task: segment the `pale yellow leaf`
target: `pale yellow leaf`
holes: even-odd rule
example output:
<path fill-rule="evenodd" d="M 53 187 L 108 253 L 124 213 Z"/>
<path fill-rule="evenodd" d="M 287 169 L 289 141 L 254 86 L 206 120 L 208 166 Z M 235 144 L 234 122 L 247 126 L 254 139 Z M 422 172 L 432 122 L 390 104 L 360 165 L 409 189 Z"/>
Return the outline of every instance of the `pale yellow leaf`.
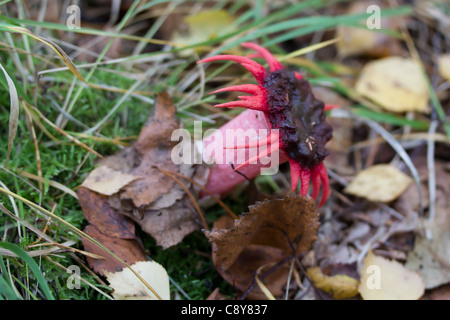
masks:
<path fill-rule="evenodd" d="M 114 170 L 107 166 L 100 166 L 92 171 L 89 175 L 83 182 L 81 186 L 96 192 L 109 196 L 114 194 L 120 191 L 120 189 L 124 187 L 130 183 L 140 178 L 139 176 L 135 176 L 130 174 L 126 174 L 119 171 Z"/>
<path fill-rule="evenodd" d="M 233 20 L 232 16 L 228 12 L 224 10 L 204 10 L 195 15 L 189 16 L 185 18 L 185 22 L 188 24 L 191 34 L 204 37 L 205 39 L 216 37 L 221 33 L 222 33 L 224 28 L 228 27 Z"/>
<path fill-rule="evenodd" d="M 185 46 L 191 45 L 209 40 L 219 36 L 230 30 L 231 25 L 233 18 L 226 10 L 204 10 L 196 14 L 185 18 L 184 21 L 188 29 L 188 33 L 186 36 L 175 31 L 172 41 L 178 45 Z M 186 55 L 190 55 L 194 49 L 186 50 L 180 53 Z"/>
<path fill-rule="evenodd" d="M 129 268 L 124 268 L 123 270 L 113 273 L 105 271 L 106 278 L 110 285 L 110 287 L 114 289 L 113 296 L 116 300 L 157 300 L 156 296 L 146 287 L 142 281 L 137 278 Z M 170 288 L 168 275 L 164 267 L 153 261 L 138 261 L 130 267 L 141 276 L 146 282 L 150 284 L 153 288 L 163 300 L 170 300 Z"/>
<path fill-rule="evenodd" d="M 382 202 L 389 202 L 401 195 L 412 182 L 411 178 L 399 170 L 392 166 L 387 164 L 379 164 L 371 167 L 358 173 L 348 186 L 345 188 L 345 192 L 356 196 L 365 198 L 371 201 Z"/>
<path fill-rule="evenodd" d="M 356 84 L 355 88 L 358 93 L 366 97 L 379 104 L 387 110 L 395 112 L 405 112 L 410 111 L 429 112 L 428 104 L 429 98 L 429 94 L 427 82 L 419 64 L 411 59 L 402 58 L 394 56 L 373 61 L 365 65 Z"/>
<path fill-rule="evenodd" d="M 445 80 L 450 81 L 450 54 L 443 54 L 445 55 L 441 55 L 438 59 L 438 67 L 439 73 Z"/>
<path fill-rule="evenodd" d="M 358 289 L 359 281 L 349 276 L 343 274 L 339 274 L 332 276 L 328 276 L 322 273 L 320 267 L 313 267 L 307 269 L 307 273 L 309 277 L 314 284 L 315 287 L 328 293 L 336 299 L 346 299 L 354 297 L 358 294 Z"/>
<path fill-rule="evenodd" d="M 384 56 L 388 55 L 398 47 L 397 39 L 372 29 L 348 26 L 342 25 L 338 25 L 336 29 L 336 36 L 341 39 L 336 45 L 337 52 L 340 57 L 344 57 L 361 54 L 375 56 Z M 367 13 L 368 9 L 371 5 L 379 5 L 381 4 L 373 1 L 374 0 L 362 1 L 357 1 L 351 2 L 348 9 L 345 13 L 349 15 Z M 392 17 L 380 16 L 380 24 L 383 28 L 395 30 L 397 26 L 397 20 Z M 362 24 L 369 23 L 374 19 L 364 19 L 360 21 Z"/>
<path fill-rule="evenodd" d="M 361 295 L 364 300 L 417 300 L 423 295 L 425 288 L 423 280 L 418 273 L 406 269 L 403 265 L 396 261 L 392 261 L 375 255 L 370 251 L 365 258 L 363 262 L 363 267 L 361 271 L 361 281 L 358 289 Z"/>

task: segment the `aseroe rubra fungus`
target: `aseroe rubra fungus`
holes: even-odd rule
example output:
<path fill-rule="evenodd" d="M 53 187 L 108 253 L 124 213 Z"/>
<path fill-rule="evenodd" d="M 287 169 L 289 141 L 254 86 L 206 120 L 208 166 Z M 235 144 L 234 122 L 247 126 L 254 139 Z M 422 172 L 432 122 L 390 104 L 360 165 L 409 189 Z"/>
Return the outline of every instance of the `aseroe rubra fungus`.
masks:
<path fill-rule="evenodd" d="M 247 93 L 251 95 L 239 96 L 239 101 L 233 101 L 216 105 L 215 107 L 242 107 L 264 114 L 264 123 L 260 120 L 255 120 L 255 115 L 248 112 L 241 115 L 234 125 L 227 125 L 235 128 L 241 124 L 246 116 L 245 124 L 252 120 L 256 126 L 266 127 L 272 131 L 268 136 L 257 141 L 241 146 L 237 146 L 233 148 L 253 148 L 263 145 L 268 146 L 264 151 L 246 161 L 234 169 L 238 170 L 274 152 L 280 152 L 280 159 L 288 159 L 291 170 L 291 184 L 293 192 L 301 180 L 300 195 L 307 195 L 310 181 L 312 182 L 312 197 L 316 200 L 319 194 L 320 184 L 322 184 L 322 196 L 319 206 L 323 205 L 330 193 L 327 170 L 323 163 L 324 158 L 330 153 L 325 149 L 326 142 L 332 138 L 332 128 L 326 121 L 325 111 L 331 108 L 315 98 L 308 82 L 297 72 L 288 70 L 264 48 L 254 43 L 244 43 L 241 45 L 254 50 L 258 52 L 250 57 L 254 58 L 261 57 L 267 61 L 269 67 L 268 71 L 261 65 L 248 57 L 233 55 L 219 55 L 206 58 L 197 63 L 202 63 L 223 60 L 238 62 L 253 74 L 258 84 L 235 85 L 212 92 L 235 91 Z"/>

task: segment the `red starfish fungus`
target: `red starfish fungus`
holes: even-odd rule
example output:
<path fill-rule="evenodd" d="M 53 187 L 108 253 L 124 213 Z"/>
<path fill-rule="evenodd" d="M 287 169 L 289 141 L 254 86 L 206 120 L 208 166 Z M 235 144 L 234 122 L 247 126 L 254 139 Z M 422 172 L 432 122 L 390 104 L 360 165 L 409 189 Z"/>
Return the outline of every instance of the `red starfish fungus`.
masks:
<path fill-rule="evenodd" d="M 325 119 L 325 110 L 333 108 L 333 106 L 326 106 L 314 97 L 309 83 L 299 73 L 285 69 L 281 63 L 266 49 L 254 43 L 242 43 L 244 47 L 252 49 L 258 52 L 248 57 L 233 55 L 220 55 L 209 57 L 200 61 L 200 63 L 224 60 L 234 61 L 239 63 L 252 73 L 258 84 L 235 85 L 212 92 L 235 91 L 247 93 L 251 95 L 239 96 L 239 101 L 233 101 L 216 105 L 216 107 L 242 107 L 263 112 L 271 132 L 265 139 L 257 141 L 256 145 L 251 143 L 244 146 L 238 146 L 234 148 L 250 148 L 260 145 L 267 144 L 268 148 L 235 169 L 235 171 L 249 164 L 257 161 L 271 153 L 277 151 L 284 153 L 288 158 L 291 170 L 291 179 L 292 191 L 296 189 L 299 179 L 301 182 L 300 195 L 307 195 L 310 181 L 312 182 L 312 197 L 316 200 L 319 194 L 320 184 L 322 184 L 322 196 L 319 206 L 323 205 L 329 195 L 329 184 L 327 171 L 323 163 L 324 158 L 330 153 L 325 149 L 325 143 L 332 138 L 332 129 Z M 261 65 L 250 58 L 262 57 L 267 61 L 269 68 L 268 71 Z M 270 141 L 278 141 L 271 145 Z"/>

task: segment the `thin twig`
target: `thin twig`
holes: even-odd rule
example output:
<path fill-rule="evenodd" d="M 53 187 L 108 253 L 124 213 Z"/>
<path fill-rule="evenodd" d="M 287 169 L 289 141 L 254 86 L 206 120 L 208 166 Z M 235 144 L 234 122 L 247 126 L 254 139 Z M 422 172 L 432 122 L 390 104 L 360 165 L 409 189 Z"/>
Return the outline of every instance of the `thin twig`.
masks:
<path fill-rule="evenodd" d="M 263 274 L 258 278 L 262 280 L 264 279 L 268 276 L 274 272 L 292 258 L 292 256 L 287 256 L 281 260 Z M 239 299 L 242 300 L 244 300 L 256 286 L 257 284 L 256 280 L 254 278 L 252 283 L 242 295 Z"/>

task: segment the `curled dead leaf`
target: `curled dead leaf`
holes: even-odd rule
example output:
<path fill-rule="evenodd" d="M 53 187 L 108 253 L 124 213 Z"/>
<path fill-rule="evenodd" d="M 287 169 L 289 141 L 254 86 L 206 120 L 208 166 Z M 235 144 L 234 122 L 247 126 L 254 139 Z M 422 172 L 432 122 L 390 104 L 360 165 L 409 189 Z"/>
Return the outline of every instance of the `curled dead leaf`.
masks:
<path fill-rule="evenodd" d="M 280 249 L 288 255 L 297 255 L 305 252 L 310 249 L 311 245 L 316 239 L 317 230 L 319 226 L 317 210 L 314 201 L 309 197 L 293 196 L 289 196 L 283 199 L 276 199 L 266 200 L 250 207 L 250 211 L 242 215 L 240 219 L 236 221 L 234 228 L 210 231 L 204 231 L 209 240 L 217 246 L 215 253 L 217 258 L 216 265 L 225 269 L 229 268 L 247 245 L 252 244 L 266 245 Z"/>
<path fill-rule="evenodd" d="M 268 299 L 256 282 L 255 275 L 258 270 L 259 279 L 273 296 L 280 296 L 285 286 L 289 269 L 286 263 L 294 256 L 306 252 L 316 239 L 316 234 L 319 226 L 318 215 L 315 203 L 310 197 L 303 197 L 291 195 L 283 199 L 273 199 L 260 202 L 250 207 L 250 211 L 242 215 L 239 220 L 234 220 L 225 215 L 216 221 L 212 231 L 204 231 L 208 239 L 212 242 L 213 260 L 215 266 L 224 279 L 235 287 L 239 292 L 244 293 L 253 288 L 247 299 Z M 266 277 L 261 276 L 267 272 Z"/>

